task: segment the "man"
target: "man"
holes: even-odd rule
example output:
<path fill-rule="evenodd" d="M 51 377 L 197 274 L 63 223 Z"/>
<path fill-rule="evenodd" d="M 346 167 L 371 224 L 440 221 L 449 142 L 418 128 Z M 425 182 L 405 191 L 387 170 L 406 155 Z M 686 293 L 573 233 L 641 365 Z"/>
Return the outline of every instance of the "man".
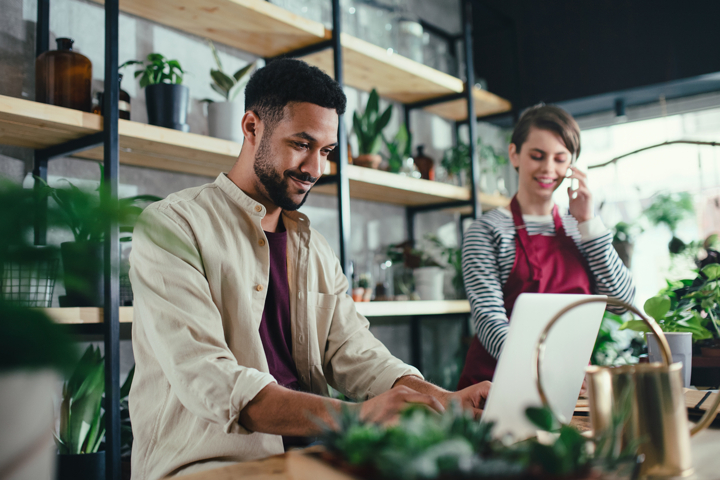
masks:
<path fill-rule="evenodd" d="M 246 88 L 246 111 L 242 123 L 245 140 L 239 158 L 229 173 L 219 175 L 214 183 L 178 192 L 144 210 L 135 232 L 130 275 L 135 295 L 133 334 L 136 372 L 129 399 L 134 433 L 132 479 L 154 479 L 217 467 L 225 463 L 252 460 L 284 452 L 283 438 L 315 435 L 320 431 L 312 416 L 331 422 L 328 408 L 338 409 L 342 402 L 327 398 L 328 385 L 363 403 L 357 405 L 363 418 L 380 423 L 391 420 L 407 403 L 419 403 L 441 412 L 453 398 L 478 412 L 490 387 L 487 382 L 453 394 L 424 381 L 416 369 L 399 361 L 369 332 L 367 320 L 356 312 L 339 262 L 325 239 L 310 227 L 307 218 L 296 211 L 323 172 L 328 155 L 337 145 L 338 116 L 344 113 L 346 100 L 340 86 L 318 69 L 298 60 L 276 60 L 254 74 Z"/>

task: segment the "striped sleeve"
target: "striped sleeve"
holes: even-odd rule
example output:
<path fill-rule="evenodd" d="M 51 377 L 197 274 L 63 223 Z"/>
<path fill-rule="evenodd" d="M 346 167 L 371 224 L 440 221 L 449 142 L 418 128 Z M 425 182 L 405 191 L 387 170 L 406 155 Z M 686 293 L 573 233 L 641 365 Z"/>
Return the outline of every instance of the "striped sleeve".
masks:
<path fill-rule="evenodd" d="M 506 337 L 509 326 L 504 303 L 500 267 L 501 260 L 498 246 L 499 240 L 494 237 L 492 227 L 482 219 L 473 223 L 466 232 L 463 243 L 462 256 L 463 275 L 466 289 L 471 308 L 471 312 L 474 328 L 480 342 L 484 347 L 494 358 L 498 358 Z"/>
<path fill-rule="evenodd" d="M 635 296 L 635 286 L 629 271 L 622 262 L 612 244 L 612 233 L 608 232 L 596 238 L 584 241 L 579 247 L 587 260 L 592 274 L 594 276 L 597 293 L 618 299 L 631 305 Z M 624 314 L 624 309 L 609 306 L 608 310 L 617 314 Z"/>

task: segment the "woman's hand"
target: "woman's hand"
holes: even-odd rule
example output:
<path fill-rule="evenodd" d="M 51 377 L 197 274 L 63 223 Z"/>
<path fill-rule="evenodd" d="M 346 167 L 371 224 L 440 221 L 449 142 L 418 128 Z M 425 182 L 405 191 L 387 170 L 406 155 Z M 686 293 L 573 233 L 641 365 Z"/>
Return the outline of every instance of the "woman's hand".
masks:
<path fill-rule="evenodd" d="M 578 180 L 578 190 L 572 190 L 572 187 L 568 187 L 569 203 L 569 210 L 571 215 L 576 219 L 578 223 L 582 223 L 592 219 L 594 217 L 593 210 L 592 195 L 587 185 L 587 177 L 585 173 L 575 167 L 570 167 L 572 174 L 566 178 Z"/>

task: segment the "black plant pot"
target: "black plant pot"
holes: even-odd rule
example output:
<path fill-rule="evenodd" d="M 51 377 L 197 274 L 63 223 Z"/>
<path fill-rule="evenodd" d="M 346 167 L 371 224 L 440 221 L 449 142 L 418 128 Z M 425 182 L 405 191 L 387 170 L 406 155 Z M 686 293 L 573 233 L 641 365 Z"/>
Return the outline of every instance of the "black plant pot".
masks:
<path fill-rule="evenodd" d="M 58 454 L 57 473 L 57 480 L 105 480 L 105 452 L 101 451 L 96 453 L 86 454 Z"/>
<path fill-rule="evenodd" d="M 103 244 L 98 242 L 66 242 L 61 244 L 61 254 L 63 265 L 66 295 L 59 297 L 60 307 L 102 307 L 104 303 L 103 252 Z"/>
<path fill-rule="evenodd" d="M 189 88 L 183 85 L 171 84 L 156 84 L 152 85 L 148 85 L 145 90 L 146 96 L 146 104 L 149 123 L 153 125 L 174 129 L 185 132 L 189 132 L 189 127 L 186 122 L 189 98 Z"/>

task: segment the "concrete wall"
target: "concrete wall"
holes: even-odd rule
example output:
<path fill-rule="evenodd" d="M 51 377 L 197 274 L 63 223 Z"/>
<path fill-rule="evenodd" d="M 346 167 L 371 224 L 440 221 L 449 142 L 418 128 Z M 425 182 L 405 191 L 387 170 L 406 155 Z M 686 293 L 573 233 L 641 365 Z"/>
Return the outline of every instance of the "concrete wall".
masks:
<path fill-rule="evenodd" d="M 190 88 L 191 98 L 188 121 L 192 133 L 208 134 L 206 111 L 199 99 L 216 96 L 210 87 L 209 71 L 215 64 L 204 39 L 170 29 L 130 15 L 121 14 L 119 56 L 121 62 L 131 59 L 142 59 L 152 52 L 159 52 L 170 58 L 178 59 L 187 72 L 184 83 Z M 34 100 L 34 75 L 36 0 L 0 0 L 0 94 Z M 101 91 L 103 87 L 104 57 L 104 9 L 99 5 L 85 0 L 52 0 L 50 14 L 51 45 L 54 50 L 55 37 L 72 37 L 75 41 L 75 49 L 90 58 L 93 64 L 93 91 Z M 389 244 L 403 241 L 407 235 L 403 208 L 379 203 L 353 200 L 351 204 L 351 236 L 350 253 L 360 271 L 370 270 L 376 253 L 383 250 Z M 121 193 L 165 195 L 182 189 L 211 182 L 212 178 L 126 166 L 120 168 Z M 437 117 L 417 111 L 411 117 L 415 145 L 424 144 L 428 155 L 439 161 L 444 150 L 452 145 L 452 125 Z M 334 250 L 339 251 L 336 203 L 335 198 L 312 193 L 302 211 L 308 215 L 314 227 L 327 237 Z M 450 31 L 459 32 L 458 2 L 435 2 L 431 0 L 412 0 L 409 5 L 415 13 Z M 20 148 L 0 146 L 0 174 L 21 183 L 32 169 L 32 151 Z M 49 177 L 97 181 L 100 171 L 94 162 L 62 157 L 50 162 Z M 443 226 L 444 238 L 450 245 L 457 242 L 457 229 L 451 226 L 458 220 L 452 215 L 434 213 L 420 215 L 417 221 L 416 239 Z M 402 358 L 408 360 L 408 328 L 397 322 L 373 326 L 373 330 Z M 131 96 L 132 120 L 147 122 L 144 92 L 128 72 L 122 86 Z M 254 60 L 253 56 L 238 50 L 217 44 L 226 71 L 233 71 Z M 348 98 L 348 112 L 364 107 L 368 93 L 345 88 Z M 488 127 L 484 130 L 486 138 L 500 149 L 506 148 L 503 133 Z M 460 328 L 445 329 L 446 342 L 451 356 L 457 347 Z M 395 132 L 401 121 L 401 108 L 395 108 L 393 119 L 387 131 Z M 433 366 L 443 357 L 433 353 L 424 364 Z M 123 350 L 128 366 L 131 362 L 129 345 L 125 345 Z M 62 242 L 64 233 L 57 233 L 53 240 Z M 64 289 L 59 284 L 57 294 L 62 294 Z M 349 128 L 351 115 L 345 115 Z M 447 294 L 451 293 L 448 279 Z"/>

